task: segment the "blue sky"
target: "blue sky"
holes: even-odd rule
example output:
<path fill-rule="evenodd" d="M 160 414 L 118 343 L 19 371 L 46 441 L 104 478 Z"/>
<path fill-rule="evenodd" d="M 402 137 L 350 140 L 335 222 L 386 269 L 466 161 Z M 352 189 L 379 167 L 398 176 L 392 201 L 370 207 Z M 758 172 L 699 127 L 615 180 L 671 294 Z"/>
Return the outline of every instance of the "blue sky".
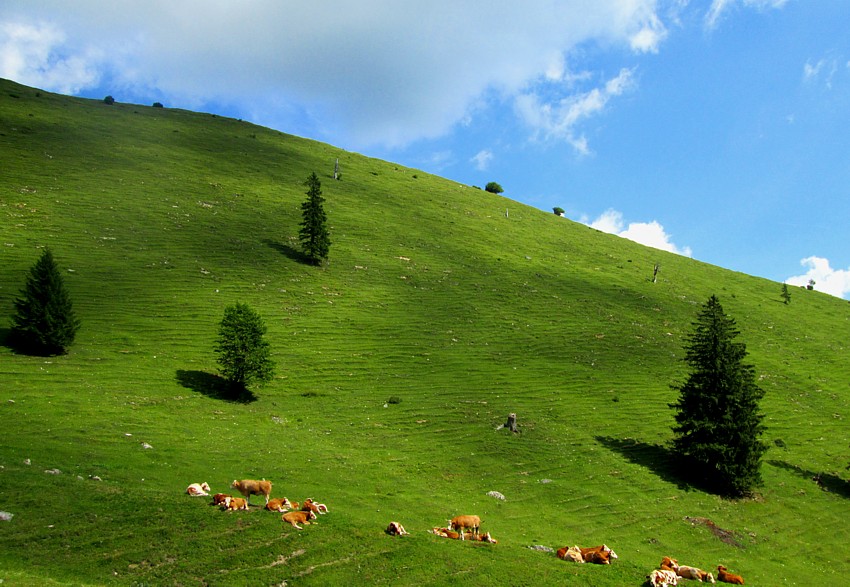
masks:
<path fill-rule="evenodd" d="M 653 246 L 741 272 L 801 286 L 814 278 L 817 290 L 850 299 L 850 251 L 845 234 L 850 215 L 850 3 L 845 0 L 431 0 L 357 0 L 149 0 L 145 2 L 41 0 L 4 0 L 0 7 L 0 76 L 47 90 L 95 98 L 111 94 L 119 101 L 166 105 L 228 115 L 479 186 L 496 180 L 509 198 L 549 211 L 560 206 L 569 218 Z"/>

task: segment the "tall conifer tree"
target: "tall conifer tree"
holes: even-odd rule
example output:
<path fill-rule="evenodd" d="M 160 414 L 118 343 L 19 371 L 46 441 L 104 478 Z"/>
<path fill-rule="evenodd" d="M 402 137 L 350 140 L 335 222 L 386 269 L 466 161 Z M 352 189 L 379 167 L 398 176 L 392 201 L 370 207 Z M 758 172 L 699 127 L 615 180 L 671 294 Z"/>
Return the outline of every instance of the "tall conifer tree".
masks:
<path fill-rule="evenodd" d="M 238 303 L 225 308 L 224 316 L 220 324 L 215 347 L 221 375 L 229 385 L 232 391 L 244 392 L 252 382 L 262 383 L 271 380 L 274 374 L 274 365 L 271 358 L 270 345 L 264 338 L 266 327 L 262 317 L 247 304 Z"/>
<path fill-rule="evenodd" d="M 329 252 L 330 240 L 326 224 L 327 217 L 323 207 L 324 198 L 322 197 L 321 184 L 314 171 L 304 184 L 308 187 L 307 198 L 301 205 L 302 213 L 302 220 L 299 235 L 304 254 L 312 264 L 319 265 L 327 258 Z"/>
<path fill-rule="evenodd" d="M 70 297 L 64 285 L 63 278 L 49 249 L 45 248 L 41 256 L 31 269 L 24 288 L 21 292 L 22 296 L 14 301 L 15 312 L 12 328 L 12 343 L 23 352 L 46 356 L 64 354 L 73 342 L 80 325 L 74 313 Z"/>
<path fill-rule="evenodd" d="M 674 443 L 674 452 L 685 461 L 696 466 L 684 469 L 695 471 L 710 488 L 724 495 L 736 497 L 747 495 L 761 483 L 760 460 L 767 447 L 759 438 L 764 429 L 758 403 L 764 394 L 755 381 L 754 366 L 743 363 L 747 353 L 745 344 L 733 341 L 739 333 L 732 318 L 725 314 L 717 298 L 712 295 L 700 312 L 686 348 L 686 361 L 692 370 L 684 384 L 672 386 L 681 393 L 678 402 L 670 405 L 677 410 Z"/>

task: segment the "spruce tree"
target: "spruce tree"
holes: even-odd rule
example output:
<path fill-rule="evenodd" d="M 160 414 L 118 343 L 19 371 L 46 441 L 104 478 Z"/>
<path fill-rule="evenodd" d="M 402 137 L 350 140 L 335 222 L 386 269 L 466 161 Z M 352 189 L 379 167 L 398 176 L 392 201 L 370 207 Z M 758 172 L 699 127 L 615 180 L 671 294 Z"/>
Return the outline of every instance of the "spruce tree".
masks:
<path fill-rule="evenodd" d="M 22 296 L 14 301 L 16 313 L 13 318 L 12 331 L 12 343 L 22 352 L 46 356 L 64 354 L 73 342 L 80 325 L 79 320 L 75 316 L 69 294 L 64 285 L 63 278 L 49 249 L 45 248 L 41 256 L 31 269 L 24 288 L 21 292 Z"/>
<path fill-rule="evenodd" d="M 322 197 L 321 184 L 314 171 L 304 184 L 308 187 L 307 198 L 301 205 L 302 213 L 302 220 L 299 235 L 303 252 L 311 264 L 320 265 L 328 256 L 330 240 L 326 224 L 327 217 L 323 207 L 324 198 Z"/>
<path fill-rule="evenodd" d="M 688 465 L 683 469 L 695 472 L 709 488 L 725 496 L 738 497 L 747 495 L 762 482 L 760 472 L 761 458 L 767 447 L 759 438 L 764 430 L 758 403 L 765 393 L 757 385 L 753 366 L 743 363 L 747 353 L 745 344 L 733 340 L 739 333 L 732 318 L 725 314 L 717 298 L 712 295 L 700 312 L 686 348 L 685 360 L 692 370 L 684 384 L 672 386 L 681 393 L 678 402 L 670 405 L 677 410 L 673 444 L 674 452 Z"/>
<path fill-rule="evenodd" d="M 246 391 L 249 385 L 255 382 L 266 382 L 274 376 L 274 366 L 270 357 L 270 345 L 264 338 L 266 327 L 260 315 L 246 304 L 238 303 L 225 309 L 224 316 L 220 324 L 215 349 L 218 355 L 220 373 L 233 391 L 238 392 Z"/>

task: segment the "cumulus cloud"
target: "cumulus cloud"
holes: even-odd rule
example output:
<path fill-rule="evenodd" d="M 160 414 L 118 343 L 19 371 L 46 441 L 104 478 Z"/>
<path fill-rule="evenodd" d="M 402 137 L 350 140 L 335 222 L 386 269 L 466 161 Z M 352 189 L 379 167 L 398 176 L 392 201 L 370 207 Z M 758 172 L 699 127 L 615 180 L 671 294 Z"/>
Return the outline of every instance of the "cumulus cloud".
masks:
<path fill-rule="evenodd" d="M 489 96 L 512 98 L 565 75 L 567 58 L 575 49 L 594 43 L 626 48 L 636 53 L 655 52 L 667 34 L 655 0 L 528 0 L 523 3 L 443 0 L 408 2 L 386 0 L 287 2 L 260 0 L 240 4 L 224 0 L 150 0 L 140 3 L 75 0 L 73 11 L 67 9 L 67 0 L 5 0 L 0 7 L 0 20 L 7 27 L 38 32 L 36 40 L 6 31 L 3 37 L 3 76 L 60 92 L 111 86 L 147 101 L 153 94 L 185 107 L 201 108 L 208 104 L 237 104 L 257 122 L 285 130 L 298 125 L 311 125 L 319 134 L 356 148 L 369 145 L 400 146 L 417 140 L 442 136 L 471 116 Z M 570 96 L 568 84 L 558 90 L 568 105 L 554 99 L 555 110 L 587 108 L 591 100 L 612 97 L 611 88 L 600 88 L 597 96 Z M 578 149 L 583 141 L 570 134 Z"/>
<path fill-rule="evenodd" d="M 811 281 L 815 282 L 814 289 L 838 297 L 846 297 L 850 292 L 850 267 L 845 270 L 831 268 L 829 259 L 814 256 L 801 259 L 800 264 L 807 269 L 805 274 L 790 277 L 784 281 L 790 285 L 805 286 Z"/>
<path fill-rule="evenodd" d="M 780 8 L 786 4 L 788 0 L 713 0 L 711 5 L 705 17 L 705 24 L 707 28 L 712 29 L 716 27 L 724 14 L 729 10 L 738 6 L 739 4 L 747 8 L 754 8 L 759 10 L 774 9 Z"/>
<path fill-rule="evenodd" d="M 621 212 L 610 209 L 591 222 L 583 222 L 593 228 L 628 239 L 647 246 L 689 257 L 693 256 L 690 247 L 679 248 L 671 240 L 671 235 L 667 234 L 662 225 L 656 221 L 646 222 L 633 222 L 626 225 Z"/>

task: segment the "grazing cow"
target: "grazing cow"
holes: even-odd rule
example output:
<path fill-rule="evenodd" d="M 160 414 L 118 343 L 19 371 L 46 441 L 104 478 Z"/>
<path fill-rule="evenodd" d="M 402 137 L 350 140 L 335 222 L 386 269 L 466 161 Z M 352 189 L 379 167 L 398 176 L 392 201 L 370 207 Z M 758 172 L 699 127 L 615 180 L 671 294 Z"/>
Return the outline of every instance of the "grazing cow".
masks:
<path fill-rule="evenodd" d="M 580 548 L 576 545 L 571 547 L 563 547 L 556 552 L 556 556 L 560 559 L 584 564 L 585 561 Z"/>
<path fill-rule="evenodd" d="M 272 483 L 264 479 L 260 481 L 254 480 L 242 480 L 240 481 L 234 480 L 230 487 L 236 489 L 247 499 L 250 505 L 250 495 L 261 495 L 265 497 L 266 504 L 268 503 L 272 487 Z"/>
<path fill-rule="evenodd" d="M 276 498 L 270 499 L 266 505 L 264 506 L 266 510 L 279 512 L 282 513 L 291 509 L 292 505 L 290 501 L 285 497 L 283 498 Z"/>
<path fill-rule="evenodd" d="M 703 582 L 716 583 L 714 576 L 709 572 L 704 571 L 698 568 L 689 566 L 681 565 L 676 570 L 678 576 L 684 578 L 696 580 Z"/>
<path fill-rule="evenodd" d="M 655 569 L 647 578 L 649 584 L 653 587 L 677 586 L 679 577 L 674 571 L 667 569 Z"/>
<path fill-rule="evenodd" d="M 230 498 L 225 498 L 225 508 L 232 511 L 239 510 L 248 510 L 248 503 L 246 499 L 235 497 Z"/>
<path fill-rule="evenodd" d="M 190 484 L 187 488 L 186 493 L 191 496 L 208 496 L 211 490 L 209 485 L 205 482 L 203 483 L 196 483 Z"/>
<path fill-rule="evenodd" d="M 725 566 L 719 565 L 717 566 L 718 573 L 717 580 L 728 583 L 733 584 L 744 585 L 744 579 L 739 575 L 728 573 Z"/>
<path fill-rule="evenodd" d="M 297 524 L 309 525 L 311 520 L 316 520 L 316 514 L 311 511 L 290 511 L 282 515 L 282 520 L 288 523 L 298 530 L 303 529 Z M 311 522 L 315 524 L 317 522 Z"/>
<path fill-rule="evenodd" d="M 301 509 L 307 511 L 312 511 L 317 514 L 323 514 L 328 513 L 328 507 L 324 504 L 315 502 L 312 498 L 308 498 L 304 500 L 303 505 Z"/>
<path fill-rule="evenodd" d="M 394 521 L 390 523 L 385 531 L 388 534 L 394 536 L 401 536 L 409 534 L 400 523 Z"/>
<path fill-rule="evenodd" d="M 595 562 L 598 564 L 610 564 L 610 559 L 618 559 L 617 555 L 611 548 L 604 544 L 599 546 L 589 547 L 580 549 L 585 562 Z M 596 553 L 602 553 L 603 556 L 596 556 Z M 599 560 L 594 561 L 590 560 L 590 558 L 595 558 Z M 602 562 L 603 560 L 608 562 Z"/>
<path fill-rule="evenodd" d="M 220 493 L 216 493 L 213 497 L 212 505 L 225 505 L 226 501 L 232 498 L 232 496 L 226 494 Z"/>
<path fill-rule="evenodd" d="M 461 538 L 463 541 L 463 531 L 466 529 L 471 529 L 473 534 L 477 536 L 479 532 L 481 521 L 479 516 L 475 515 L 460 515 L 453 518 L 450 522 L 450 529 L 461 532 Z"/>

